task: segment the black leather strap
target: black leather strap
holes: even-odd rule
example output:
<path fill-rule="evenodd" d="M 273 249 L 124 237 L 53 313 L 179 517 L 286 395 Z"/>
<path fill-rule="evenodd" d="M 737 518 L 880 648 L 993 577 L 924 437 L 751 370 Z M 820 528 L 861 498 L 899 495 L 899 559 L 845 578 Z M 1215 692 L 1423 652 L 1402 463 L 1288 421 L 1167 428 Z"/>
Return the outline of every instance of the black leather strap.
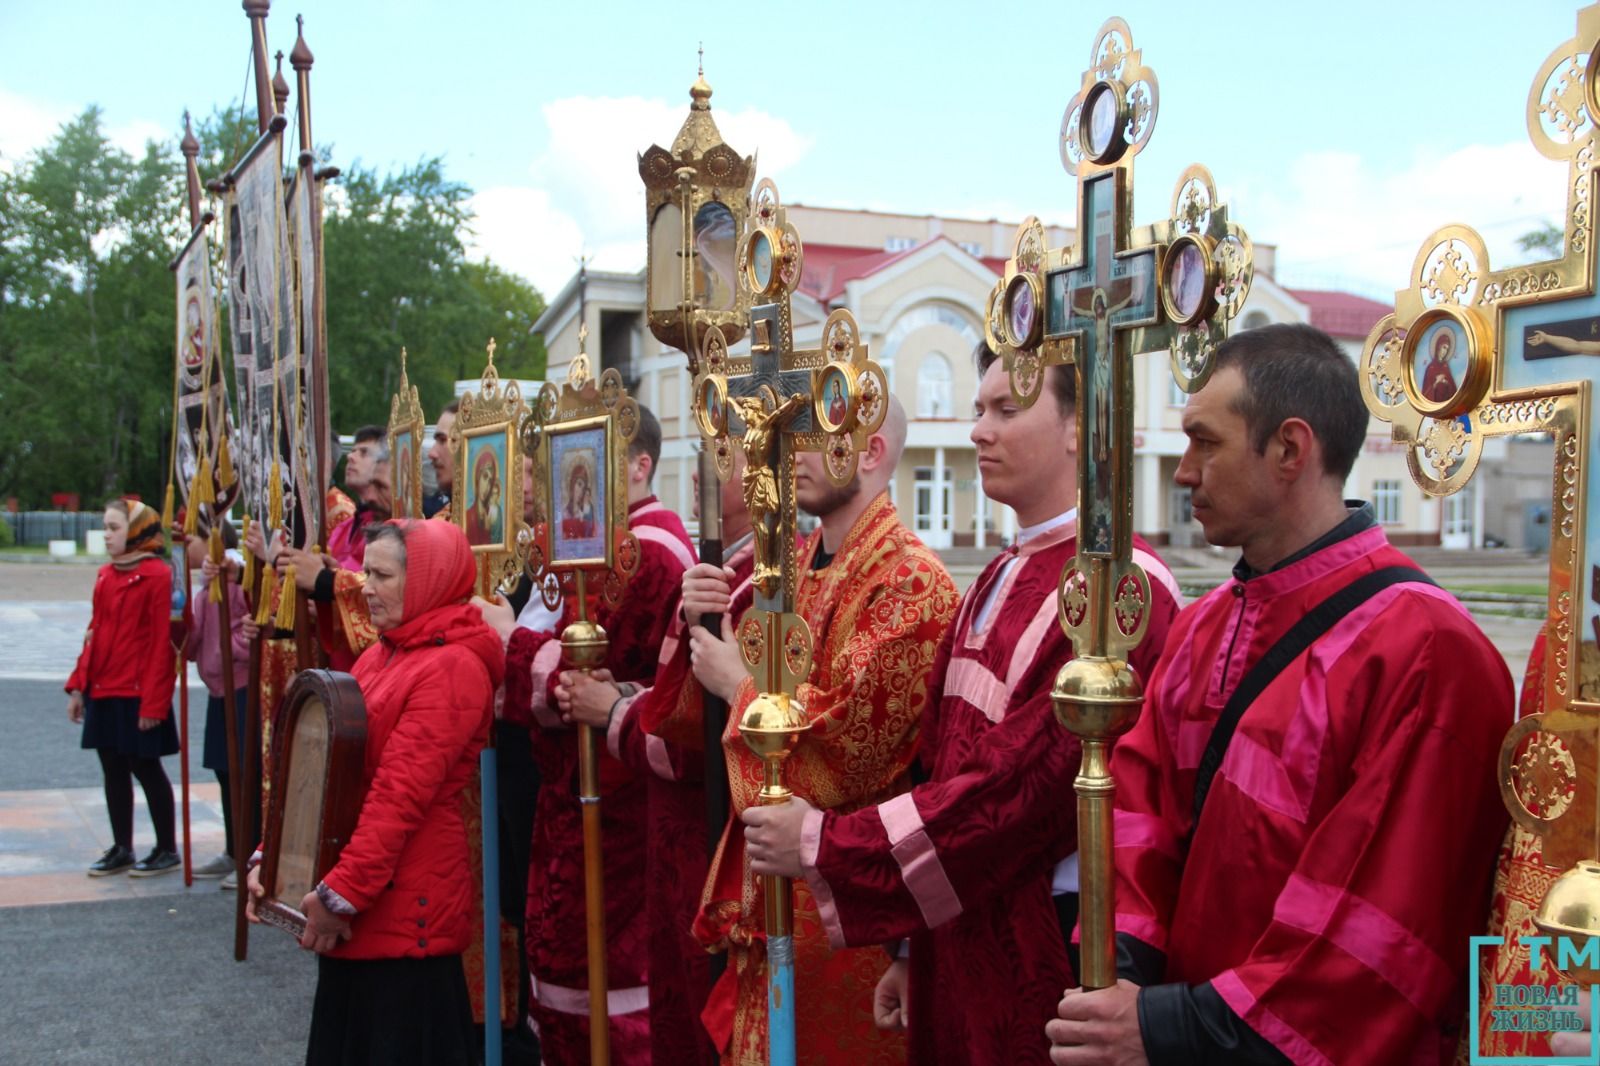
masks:
<path fill-rule="evenodd" d="M 1197 828 L 1209 790 L 1243 714 L 1277 676 L 1336 623 L 1384 588 L 1401 583 L 1437 584 L 1425 573 L 1413 567 L 1397 566 L 1371 571 L 1324 599 L 1285 633 L 1245 675 L 1222 711 L 1212 731 L 1198 767 L 1193 806 L 1193 829 Z"/>

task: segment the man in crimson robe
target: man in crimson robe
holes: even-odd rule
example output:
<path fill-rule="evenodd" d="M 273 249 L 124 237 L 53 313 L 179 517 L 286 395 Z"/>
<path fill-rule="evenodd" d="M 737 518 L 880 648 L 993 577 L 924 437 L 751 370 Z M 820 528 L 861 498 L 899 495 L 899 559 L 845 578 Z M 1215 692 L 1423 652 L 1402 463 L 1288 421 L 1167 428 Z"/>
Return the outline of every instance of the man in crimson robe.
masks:
<path fill-rule="evenodd" d="M 692 673 L 686 619 L 676 598 L 668 607 L 673 621 L 661 649 L 653 685 L 638 692 L 596 675 L 571 675 L 556 694 L 571 719 L 606 731 L 608 750 L 647 782 L 648 830 L 645 879 L 651 887 L 645 902 L 649 927 L 649 999 L 652 1066 L 713 1066 L 718 1059 L 699 1020 L 711 987 L 710 958 L 689 931 L 699 907 L 709 859 L 706 843 L 703 731 L 689 729 L 659 737 L 654 731 L 666 720 L 699 721 L 704 693 Z M 699 562 L 683 575 L 683 588 L 695 589 L 702 580 L 729 583 L 737 596 L 750 581 L 754 566 L 753 538 L 741 488 L 742 455 L 736 451 L 732 477 L 721 485 L 722 529 L 726 552 L 723 567 Z"/>
<path fill-rule="evenodd" d="M 505 719 L 532 727 L 532 745 L 541 780 L 528 875 L 525 940 L 532 985 L 531 1013 L 539 1031 L 543 1060 L 556 1066 L 589 1061 L 588 989 L 581 807 L 577 790 L 578 747 L 575 733 L 561 718 L 556 691 L 563 677 L 560 631 L 577 616 L 575 605 L 567 602 L 554 632 L 515 627 L 507 636 L 508 673 L 504 706 Z M 648 817 L 646 779 L 607 750 L 599 755 L 612 1062 L 619 1064 L 650 1062 L 648 974 L 650 932 L 644 900 L 655 890 L 645 879 Z M 640 544 L 640 562 L 617 609 L 598 608 L 591 615 L 605 630 L 610 641 L 604 668 L 618 681 L 651 684 L 673 614 L 662 606 L 671 603 L 695 554 L 680 519 L 657 501 L 651 487 L 660 452 L 661 430 L 655 416 L 641 405 L 638 430 L 626 453 L 629 525 Z"/>
<path fill-rule="evenodd" d="M 1507 818 L 1495 786 L 1498 745 L 1512 718 L 1512 685 L 1503 660 L 1461 605 L 1390 545 L 1367 505 L 1343 501 L 1341 492 L 1369 423 L 1352 363 L 1326 335 L 1306 325 L 1274 325 L 1233 335 L 1217 350 L 1217 369 L 1182 414 L 1189 445 L 1176 473 L 1210 542 L 1243 551 L 1231 579 L 1179 615 L 1146 693 L 1142 716 L 1112 753 L 1116 789 L 1116 924 L 1121 981 L 1106 990 L 1069 989 L 1048 1029 L 1057 1063 L 1450 1063 L 1465 1021 L 1469 937 L 1482 931 L 1485 899 Z M 1261 686 L 1226 744 L 1214 728 L 1235 690 L 1256 691 L 1257 664 L 1312 609 L 1367 575 L 1394 568 L 1399 583 L 1362 582 L 1360 603 L 1339 603 L 1333 624 Z"/>
<path fill-rule="evenodd" d="M 937 556 L 903 525 L 886 492 L 906 439 L 905 411 L 891 398 L 885 421 L 860 457 L 857 476 L 843 488 L 831 485 L 816 452 L 796 457 L 796 503 L 821 521 L 796 554 L 801 573 L 795 609 L 809 624 L 813 642 L 812 667 L 797 696 L 807 724 L 784 767 L 792 791 L 817 808 L 846 813 L 879 803 L 906 788 L 919 724 L 928 700 L 927 674 L 957 606 L 958 592 Z M 869 998 L 890 961 L 879 946 L 834 949 L 824 928 L 826 899 L 815 897 L 805 881 L 793 883 L 793 934 L 797 1055 L 800 1063 L 884 1066 L 905 1061 L 903 1038 L 874 1028 Z M 732 819 L 710 872 L 694 933 L 708 949 L 728 951 L 728 965 L 703 1014 L 725 1064 L 748 1066 L 767 1063 L 767 976 L 762 885 L 746 860 L 745 823 Z M 748 589 L 736 598 L 726 579 L 711 573 L 684 590 L 687 615 L 723 614 L 723 640 L 697 625 L 690 630 L 691 662 L 700 687 L 727 700 L 730 712 L 723 743 L 735 816 L 758 804 L 764 768 L 739 735 L 738 721 L 758 692 L 732 640 L 732 620 L 742 616 L 754 598 Z"/>
<path fill-rule="evenodd" d="M 1022 525 L 1017 542 L 990 563 L 966 593 L 929 676 L 930 695 L 917 758 L 924 780 L 908 792 L 847 815 L 817 810 L 803 800 L 746 811 L 747 844 L 756 872 L 805 877 L 835 946 L 896 943 L 910 937 L 876 991 L 875 1006 L 880 1026 L 909 1029 L 910 1062 L 939 1062 L 955 1047 L 971 1066 L 1047 1063 L 1049 1048 L 1043 1030 L 1064 988 L 1077 982 L 1067 948 L 1077 902 L 1076 822 L 1070 796 L 1081 755 L 1078 742 L 1054 717 L 1050 694 L 1055 674 L 1074 652 L 1057 619 L 1058 575 L 1076 554 L 1076 391 L 1071 367 L 1048 369 L 1049 394 L 1029 409 L 1015 403 L 1005 367 L 981 344 L 973 439 L 986 496 L 1015 510 Z M 1149 576 L 1152 596 L 1148 633 L 1131 658 L 1136 670 L 1149 677 L 1181 598 L 1168 568 L 1136 537 L 1135 558 Z"/>

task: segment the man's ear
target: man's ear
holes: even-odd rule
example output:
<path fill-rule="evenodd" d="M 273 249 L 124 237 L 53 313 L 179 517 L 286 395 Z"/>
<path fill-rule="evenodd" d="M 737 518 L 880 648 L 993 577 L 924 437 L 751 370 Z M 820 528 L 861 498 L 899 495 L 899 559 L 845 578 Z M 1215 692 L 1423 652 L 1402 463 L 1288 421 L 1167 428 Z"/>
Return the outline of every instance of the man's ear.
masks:
<path fill-rule="evenodd" d="M 885 460 L 888 452 L 888 444 L 882 433 L 873 433 L 867 437 L 867 447 L 860 455 L 858 462 L 859 469 L 868 472 L 878 470 Z"/>
<path fill-rule="evenodd" d="M 1283 420 L 1269 442 L 1269 447 L 1277 452 L 1273 458 L 1274 466 L 1280 477 L 1287 481 L 1297 480 L 1315 465 L 1319 470 L 1321 463 L 1321 448 L 1313 430 L 1304 419 L 1294 417 Z"/>

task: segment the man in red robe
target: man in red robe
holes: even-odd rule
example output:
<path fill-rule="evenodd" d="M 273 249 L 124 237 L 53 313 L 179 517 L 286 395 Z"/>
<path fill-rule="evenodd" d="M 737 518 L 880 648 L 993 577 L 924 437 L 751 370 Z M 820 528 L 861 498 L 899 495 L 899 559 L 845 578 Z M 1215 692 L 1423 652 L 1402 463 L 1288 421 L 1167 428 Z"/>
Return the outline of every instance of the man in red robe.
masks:
<path fill-rule="evenodd" d="M 806 877 L 834 946 L 885 944 L 911 938 L 876 990 L 875 1005 L 880 1026 L 909 1029 L 910 1062 L 939 1062 L 955 1047 L 971 1066 L 1047 1063 L 1049 1048 L 1043 1030 L 1064 988 L 1076 982 L 1067 944 L 1076 910 L 1076 822 L 1070 796 L 1081 755 L 1078 742 L 1054 717 L 1050 694 L 1055 674 L 1074 652 L 1057 619 L 1058 576 L 1076 553 L 1076 391 L 1070 367 L 1049 369 L 1050 395 L 1025 410 L 1012 399 L 1008 375 L 992 351 L 980 345 L 976 423 L 971 433 L 986 496 L 1015 510 L 1022 525 L 1017 543 L 993 560 L 968 590 L 934 664 L 917 759 L 926 781 L 887 801 L 846 815 L 816 810 L 804 801 L 747 811 L 747 845 L 756 872 Z M 1134 558 L 1147 571 L 1152 593 L 1150 628 L 1131 660 L 1143 678 L 1150 676 L 1182 597 L 1168 569 L 1137 537 Z"/>
<path fill-rule="evenodd" d="M 392 511 L 391 468 L 386 428 L 367 424 L 356 431 L 353 446 L 345 461 L 344 484 L 356 497 L 356 510 L 352 516 L 333 525 L 327 535 L 327 551 L 342 570 L 361 572 L 366 542 L 364 532 L 367 526 L 386 520 Z"/>
<path fill-rule="evenodd" d="M 647 917 L 650 929 L 649 986 L 652 1066 L 713 1066 L 718 1060 L 699 1020 L 710 991 L 710 958 L 690 933 L 707 873 L 703 733 L 664 739 L 649 731 L 668 716 L 699 719 L 703 691 L 693 677 L 684 615 L 676 599 L 671 605 L 672 625 L 662 646 L 653 686 L 632 695 L 610 680 L 573 674 L 570 687 L 556 692 L 574 720 L 606 731 L 608 750 L 647 782 L 649 821 L 646 863 Z M 723 568 L 700 562 L 683 575 L 686 588 L 708 577 L 729 582 L 737 595 L 750 580 L 754 563 L 753 538 L 740 484 L 742 456 L 736 452 L 733 476 L 721 486 L 722 530 L 726 551 Z"/>
<path fill-rule="evenodd" d="M 1494 780 L 1500 740 L 1511 720 L 1513 687 L 1502 659 L 1460 604 L 1388 543 L 1369 506 L 1343 502 L 1341 490 L 1364 439 L 1368 420 L 1351 360 L 1324 334 L 1306 325 L 1275 325 L 1235 334 L 1217 350 L 1218 368 L 1182 414 L 1189 445 L 1176 474 L 1210 543 L 1243 549 L 1232 579 L 1180 614 L 1147 691 L 1142 716 L 1116 747 L 1116 912 L 1120 981 L 1108 990 L 1069 990 L 1049 1027 L 1055 1063 L 1450 1063 L 1464 1022 L 1468 938 L 1481 931 L 1495 854 L 1507 823 Z M 1328 611 L 1333 623 L 1276 672 L 1255 670 L 1268 651 L 1320 604 L 1347 588 L 1350 596 Z M 1239 689 L 1257 693 L 1228 737 L 1222 710 Z M 1397 584 L 1363 579 L 1386 569 Z"/>
<path fill-rule="evenodd" d="M 808 725 L 784 764 L 789 788 L 816 807 L 848 814 L 905 790 L 922 713 L 928 701 L 927 675 L 960 599 L 939 558 L 902 524 L 886 492 L 905 442 L 905 412 L 892 398 L 882 429 L 870 437 L 852 484 L 838 488 L 826 480 L 819 454 L 803 453 L 796 460 L 796 501 L 821 524 L 796 553 L 801 573 L 795 609 L 809 624 L 813 642 L 811 669 L 797 696 Z M 869 997 L 890 961 L 879 947 L 832 949 L 823 926 L 820 905 L 803 880 L 793 883 L 797 1056 L 800 1063 L 888 1066 L 905 1061 L 903 1039 L 874 1029 Z M 767 972 L 761 883 L 746 860 L 745 823 L 733 820 L 712 865 L 694 933 L 707 949 L 728 951 L 729 963 L 703 1015 L 708 1029 L 729 1066 L 754 1066 L 767 1063 Z M 684 610 L 691 617 L 720 612 L 724 619 L 721 641 L 698 625 L 691 629 L 691 663 L 700 686 L 728 701 L 730 713 L 723 739 L 734 815 L 758 805 L 764 768 L 739 735 L 738 723 L 758 691 L 731 639 L 733 622 L 752 604 L 749 590 L 735 599 L 726 580 L 711 574 L 685 589 Z M 700 728 L 697 721 L 661 723 L 663 731 Z"/>
<path fill-rule="evenodd" d="M 568 603 L 554 633 L 518 627 L 510 633 L 504 710 L 507 720 L 532 726 L 532 744 L 541 779 L 528 878 L 526 949 L 533 984 L 531 1012 L 539 1031 L 543 1060 L 556 1066 L 589 1061 L 588 989 L 581 807 L 577 791 L 577 735 L 561 720 L 556 691 L 562 680 L 560 630 L 576 618 L 575 605 Z M 646 780 L 607 750 L 600 755 L 608 980 L 612 1060 L 616 1064 L 649 1063 L 647 908 L 641 904 L 656 888 L 646 883 L 647 825 Z M 640 544 L 640 563 L 617 610 L 598 609 L 594 617 L 610 639 L 604 668 L 619 682 L 651 683 L 673 613 L 662 608 L 673 601 L 683 574 L 694 562 L 693 549 L 680 519 L 657 501 L 650 488 L 660 451 L 660 427 L 653 414 L 641 406 L 638 429 L 627 454 L 629 523 Z"/>

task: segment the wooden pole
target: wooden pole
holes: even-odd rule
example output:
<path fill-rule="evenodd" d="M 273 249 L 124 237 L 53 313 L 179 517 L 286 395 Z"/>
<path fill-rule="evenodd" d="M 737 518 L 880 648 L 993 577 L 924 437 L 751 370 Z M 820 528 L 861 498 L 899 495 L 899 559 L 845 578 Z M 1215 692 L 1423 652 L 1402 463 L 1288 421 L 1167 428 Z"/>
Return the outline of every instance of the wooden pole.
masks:
<path fill-rule="evenodd" d="M 265 133 L 271 120 L 276 112 L 272 95 L 271 79 L 269 73 L 265 23 L 270 7 L 270 0 L 242 0 L 242 7 L 251 24 L 253 65 L 258 113 L 259 133 Z"/>

